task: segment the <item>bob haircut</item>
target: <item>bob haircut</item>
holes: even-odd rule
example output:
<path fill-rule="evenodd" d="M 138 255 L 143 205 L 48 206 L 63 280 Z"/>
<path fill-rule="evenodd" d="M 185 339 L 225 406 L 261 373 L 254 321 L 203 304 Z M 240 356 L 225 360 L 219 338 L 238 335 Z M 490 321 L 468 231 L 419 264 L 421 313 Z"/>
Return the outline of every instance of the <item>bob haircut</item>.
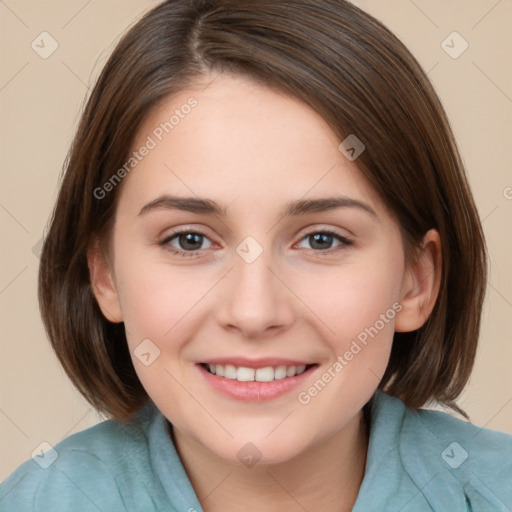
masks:
<path fill-rule="evenodd" d="M 446 114 L 425 72 L 403 43 L 377 20 L 345 0 L 167 0 L 149 11 L 122 37 L 102 71 L 85 106 L 64 167 L 60 190 L 41 254 L 38 293 L 42 318 L 55 353 L 75 386 L 98 411 L 119 419 L 131 417 L 149 398 L 138 378 L 130 357 L 123 323 L 111 323 L 104 318 L 92 292 L 86 251 L 97 241 L 108 243 L 122 182 L 107 194 L 96 193 L 126 162 L 138 129 L 151 111 L 172 95 L 183 90 L 210 72 L 237 74 L 301 99 L 323 117 L 341 140 L 354 133 L 367 147 L 357 160 L 357 166 L 376 190 L 401 228 L 406 259 L 411 263 L 425 233 L 433 227 L 439 231 L 442 247 L 442 271 L 440 292 L 429 320 L 417 331 L 395 333 L 389 363 L 378 387 L 416 409 L 433 399 L 466 415 L 455 403 L 467 382 L 474 363 L 486 285 L 487 259 L 483 232 L 464 169 Z"/>

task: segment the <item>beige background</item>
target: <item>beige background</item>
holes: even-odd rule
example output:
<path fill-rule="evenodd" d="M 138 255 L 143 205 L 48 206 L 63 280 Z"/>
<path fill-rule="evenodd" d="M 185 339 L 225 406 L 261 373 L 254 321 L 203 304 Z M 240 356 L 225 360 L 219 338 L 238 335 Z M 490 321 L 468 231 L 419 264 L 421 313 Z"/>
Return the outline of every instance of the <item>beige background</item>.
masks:
<path fill-rule="evenodd" d="M 155 2 L 110 0 L 39 2 L 6 0 L 0 3 L 0 107 L 1 111 L 0 216 L 2 243 L 0 275 L 1 357 L 0 367 L 1 383 L 0 407 L 1 457 L 0 480 L 5 477 L 44 441 L 54 445 L 66 436 L 96 423 L 101 419 L 85 402 L 70 384 L 52 352 L 43 330 L 36 299 L 36 282 L 38 266 L 37 248 L 56 196 L 59 172 L 76 125 L 77 116 L 88 88 L 121 33 Z M 471 382 L 459 402 L 476 424 L 512 433 L 512 279 L 510 263 L 512 254 L 512 151 L 512 74 L 510 64 L 512 48 L 512 0 L 392 0 L 360 0 L 357 4 L 380 19 L 404 41 L 428 72 L 448 112 L 466 164 L 488 241 L 491 269 L 479 352 Z M 440 44 L 455 30 L 470 44 L 457 59 L 447 54 Z M 58 49 L 44 60 L 30 46 L 44 30 L 57 41 Z M 446 44 L 452 46 L 451 52 L 460 52 L 465 42 L 451 35 Z M 46 51 L 51 47 L 46 38 Z"/>

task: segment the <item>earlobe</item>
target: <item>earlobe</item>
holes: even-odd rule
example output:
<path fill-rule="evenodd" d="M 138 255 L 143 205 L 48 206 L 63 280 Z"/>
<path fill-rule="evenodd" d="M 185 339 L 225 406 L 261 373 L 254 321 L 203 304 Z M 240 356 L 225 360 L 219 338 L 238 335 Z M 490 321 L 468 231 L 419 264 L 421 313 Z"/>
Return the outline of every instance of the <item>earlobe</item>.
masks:
<path fill-rule="evenodd" d="M 118 323 L 123 321 L 123 316 L 110 264 L 106 255 L 100 245 L 98 241 L 94 241 L 89 247 L 87 253 L 87 258 L 91 285 L 94 295 L 105 318 L 111 322 Z"/>
<path fill-rule="evenodd" d="M 431 229 L 425 234 L 420 252 L 415 262 L 409 266 L 404 277 L 400 302 L 402 308 L 395 319 L 395 332 L 410 332 L 418 329 L 426 322 L 433 310 L 439 293 L 442 269 L 442 258 L 440 236 L 436 229 Z"/>

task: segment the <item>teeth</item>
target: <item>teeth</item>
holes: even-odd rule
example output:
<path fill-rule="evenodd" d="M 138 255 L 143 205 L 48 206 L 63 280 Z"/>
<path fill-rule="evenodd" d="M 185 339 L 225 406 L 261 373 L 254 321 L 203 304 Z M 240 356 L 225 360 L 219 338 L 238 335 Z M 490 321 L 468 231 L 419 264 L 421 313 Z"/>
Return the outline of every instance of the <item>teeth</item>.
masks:
<path fill-rule="evenodd" d="M 237 378 L 237 370 L 235 366 L 231 365 L 226 365 L 225 367 L 224 376 L 229 379 L 234 380 Z"/>
<path fill-rule="evenodd" d="M 274 371 L 274 379 L 278 380 L 281 379 L 285 378 L 287 375 L 287 373 L 286 366 L 278 366 Z"/>
<path fill-rule="evenodd" d="M 289 366 L 286 371 L 286 375 L 287 377 L 291 377 L 295 375 L 296 373 L 296 366 Z"/>
<path fill-rule="evenodd" d="M 233 380 L 237 380 L 241 382 L 248 382 L 252 381 L 263 382 L 269 382 L 275 380 L 279 380 L 301 374 L 305 371 L 307 365 L 289 366 L 266 367 L 257 369 L 245 367 L 236 367 L 233 365 L 207 364 L 210 373 Z"/>
<path fill-rule="evenodd" d="M 255 380 L 261 382 L 269 382 L 273 380 L 274 380 L 274 369 L 271 367 L 266 367 L 264 368 L 260 368 L 256 370 L 255 375 Z"/>
<path fill-rule="evenodd" d="M 237 370 L 236 380 L 244 382 L 250 381 L 254 381 L 255 379 L 255 371 L 253 368 L 239 367 Z"/>

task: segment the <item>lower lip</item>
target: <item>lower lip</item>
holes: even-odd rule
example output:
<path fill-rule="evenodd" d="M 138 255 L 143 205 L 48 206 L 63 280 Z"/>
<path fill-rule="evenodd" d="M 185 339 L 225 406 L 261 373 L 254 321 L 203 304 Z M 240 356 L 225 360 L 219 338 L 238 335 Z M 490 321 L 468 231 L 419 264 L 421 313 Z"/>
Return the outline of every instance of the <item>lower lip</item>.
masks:
<path fill-rule="evenodd" d="M 258 381 L 243 382 L 218 376 L 210 373 L 201 365 L 197 365 L 200 371 L 208 383 L 215 389 L 228 397 L 247 402 L 260 402 L 273 399 L 283 395 L 293 390 L 305 382 L 317 366 L 312 366 L 302 373 L 302 374 L 268 382 L 256 382 Z"/>

